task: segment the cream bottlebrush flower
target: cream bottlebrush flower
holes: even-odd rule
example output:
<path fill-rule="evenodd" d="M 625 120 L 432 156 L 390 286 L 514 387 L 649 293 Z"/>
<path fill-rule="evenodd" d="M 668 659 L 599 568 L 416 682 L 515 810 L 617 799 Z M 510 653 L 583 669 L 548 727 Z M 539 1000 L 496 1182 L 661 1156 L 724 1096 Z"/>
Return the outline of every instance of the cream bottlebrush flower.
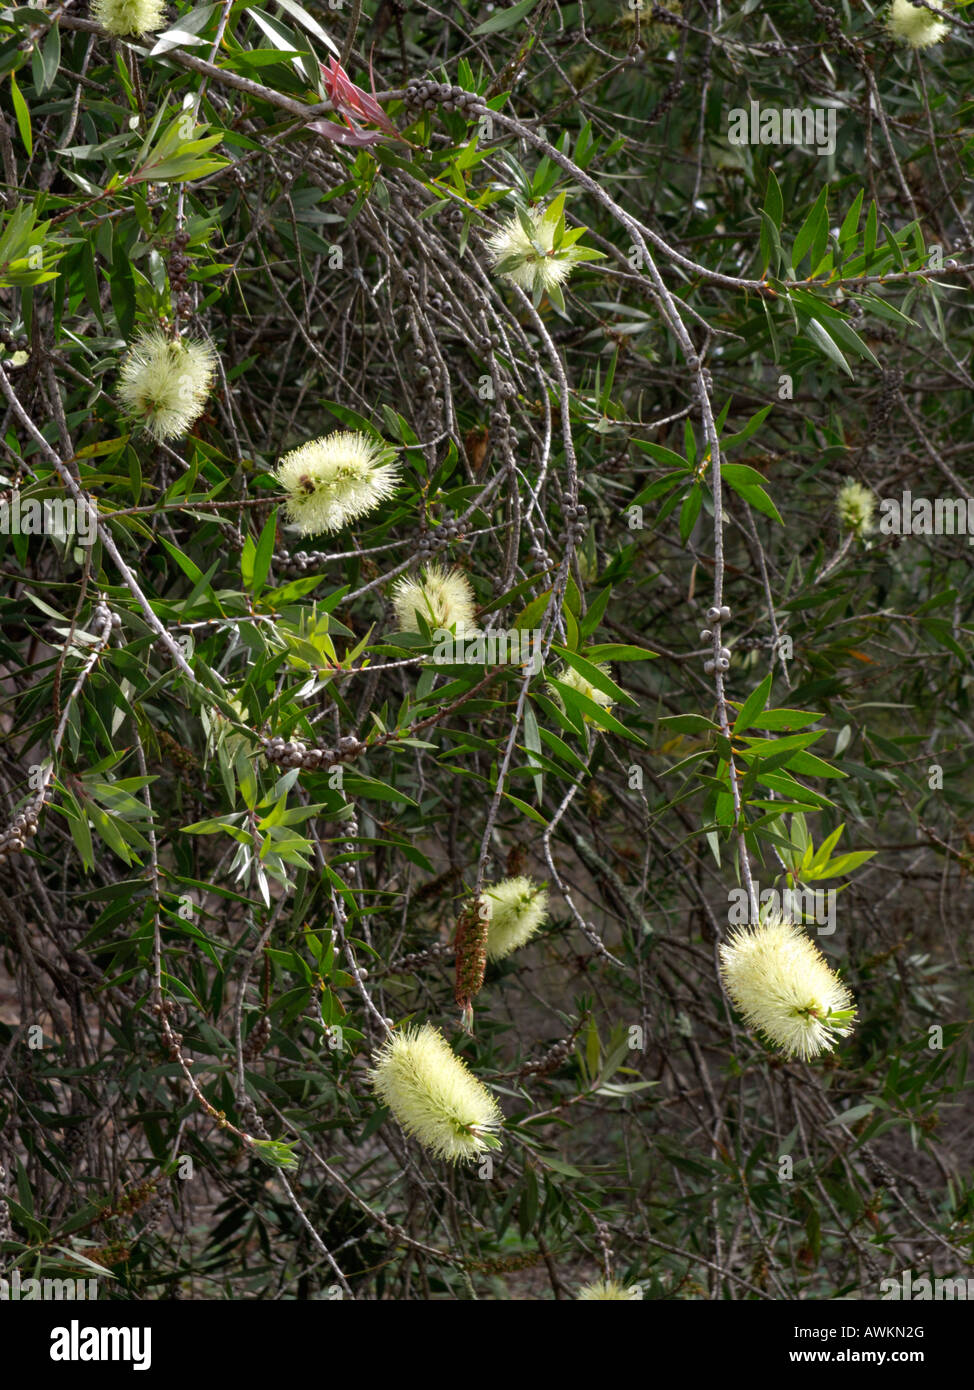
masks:
<path fill-rule="evenodd" d="M 612 697 L 594 685 L 574 668 L 566 665 L 555 673 L 555 677 L 558 681 L 581 694 L 607 710 L 611 710 L 613 703 Z M 611 671 L 608 665 L 597 663 L 592 663 L 601 674 L 611 679 Z M 549 690 L 555 697 L 560 699 L 560 693 L 555 686 L 549 686 Z M 586 714 L 584 718 L 589 721 L 590 716 Z"/>
<path fill-rule="evenodd" d="M 337 431 L 330 435 L 308 442 L 285 455 L 279 462 L 274 477 L 287 492 L 286 509 L 288 516 L 305 536 L 337 531 L 375 509 L 381 501 L 392 495 L 399 480 L 399 472 L 393 449 L 359 432 Z"/>
<path fill-rule="evenodd" d="M 202 413 L 214 377 L 216 354 L 207 341 L 188 339 L 170 339 L 159 329 L 141 331 L 129 348 L 120 370 L 119 399 L 126 410 L 143 424 L 158 441 L 181 437 Z"/>
<path fill-rule="evenodd" d="M 638 1297 L 639 1289 L 635 1286 L 625 1286 L 614 1280 L 599 1280 L 582 1287 L 577 1294 L 577 1301 L 604 1300 L 618 1300 L 631 1301 Z"/>
<path fill-rule="evenodd" d="M 798 926 L 779 917 L 771 917 L 755 927 L 742 928 L 733 933 L 727 943 L 720 945 L 721 973 L 729 996 L 748 1024 L 786 1054 L 807 1060 L 834 1047 L 835 1035 L 844 1036 L 851 1032 L 856 1009 L 851 993 L 832 970 L 815 944 Z"/>
<path fill-rule="evenodd" d="M 421 629 L 416 615 L 419 611 L 432 631 L 443 630 L 455 631 L 458 637 L 468 636 L 477 631 L 474 621 L 476 602 L 471 585 L 461 570 L 455 568 L 448 570 L 436 564 L 425 567 L 419 579 L 404 575 L 396 581 L 392 591 L 392 598 L 400 631 L 418 633 Z"/>
<path fill-rule="evenodd" d="M 109 34 L 117 37 L 140 36 L 156 31 L 163 26 L 165 9 L 164 0 L 92 0 L 91 17 Z"/>
<path fill-rule="evenodd" d="M 854 480 L 847 480 L 841 488 L 836 501 L 838 517 L 843 528 L 852 532 L 857 536 L 864 537 L 873 529 L 872 522 L 875 509 L 875 497 L 871 490 Z"/>
<path fill-rule="evenodd" d="M 565 307 L 560 287 L 577 263 L 602 258 L 602 253 L 575 244 L 585 228 L 566 229 L 563 211 L 565 194 L 560 194 L 546 210 L 517 211 L 487 240 L 487 251 L 493 263 L 494 272 L 532 294 L 537 303 L 545 292 L 560 309 Z"/>
<path fill-rule="evenodd" d="M 887 19 L 887 29 L 893 37 L 915 49 L 921 49 L 941 43 L 951 27 L 926 8 L 913 5 L 909 0 L 893 0 Z M 938 8 L 946 7 L 938 0 Z"/>
<path fill-rule="evenodd" d="M 548 892 L 527 877 L 520 876 L 506 879 L 484 890 L 483 900 L 488 921 L 487 956 L 492 962 L 502 959 L 534 937 L 546 920 Z"/>
<path fill-rule="evenodd" d="M 375 1067 L 369 1073 L 373 1088 L 407 1134 L 415 1138 L 435 1156 L 453 1163 L 472 1160 L 485 1151 L 501 1146 L 495 1134 L 504 1118 L 493 1095 L 455 1054 L 440 1031 L 429 1023 L 392 1034 L 375 1058 Z"/>

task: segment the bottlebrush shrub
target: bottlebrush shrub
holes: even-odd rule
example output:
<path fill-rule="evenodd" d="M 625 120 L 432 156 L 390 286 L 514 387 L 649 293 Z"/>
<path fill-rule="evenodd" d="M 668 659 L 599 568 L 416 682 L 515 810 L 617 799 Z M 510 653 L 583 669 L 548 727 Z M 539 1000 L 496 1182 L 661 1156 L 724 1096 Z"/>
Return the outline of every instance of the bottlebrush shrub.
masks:
<path fill-rule="evenodd" d="M 952 36 L 915 54 L 884 27 L 891 3 L 630 4 L 497 4 L 371 3 L 261 6 L 166 0 L 165 40 L 113 39 L 81 3 L 0 9 L 5 122 L 0 238 L 0 1273 L 74 1278 L 87 1252 L 112 1269 L 102 1295 L 124 1300 L 479 1300 L 568 1298 L 601 1277 L 705 1309 L 730 1301 L 872 1299 L 909 1251 L 947 1276 L 970 1243 L 974 851 L 969 764 L 974 553 L 960 527 L 974 441 L 969 6 L 950 6 Z M 808 1063 L 752 1029 L 719 974 L 746 852 L 762 888 L 836 889 L 835 911 L 805 932 L 857 1001 L 852 1033 L 786 1017 L 785 1043 L 824 1044 Z M 389 1032 L 439 1028 L 473 1089 L 455 1167 L 406 1134 L 368 1080 Z M 464 907 L 521 878 L 550 897 L 527 944 Z M 170 354 L 212 343 L 190 397 L 172 399 Z M 876 496 L 868 546 L 852 534 L 866 514 L 836 502 L 849 478 Z M 731 145 L 731 111 L 750 106 L 759 133 L 783 143 Z M 880 529 L 880 498 L 905 504 L 897 535 Z M 830 983 L 787 1007 L 842 1006 Z M 426 640 L 438 625 L 481 630 L 472 641 Z M 75 487 L 97 502 L 99 526 L 84 529 Z M 504 1148 L 466 1159 L 491 1134 Z"/>
<path fill-rule="evenodd" d="M 834 1047 L 837 1038 L 851 1033 L 855 1011 L 851 993 L 833 972 L 812 940 L 797 926 L 781 918 L 772 917 L 757 926 L 736 930 L 720 948 L 721 970 L 729 996 L 749 1025 L 787 1055 L 808 1060 Z"/>
<path fill-rule="evenodd" d="M 393 1033 L 378 1054 L 370 1074 L 375 1093 L 387 1106 L 406 1133 L 419 1141 L 430 1153 L 451 1163 L 470 1162 L 489 1149 L 501 1147 L 496 1132 L 504 1120 L 500 1108 L 490 1091 L 477 1079 L 434 1026 L 428 1024 Z"/>

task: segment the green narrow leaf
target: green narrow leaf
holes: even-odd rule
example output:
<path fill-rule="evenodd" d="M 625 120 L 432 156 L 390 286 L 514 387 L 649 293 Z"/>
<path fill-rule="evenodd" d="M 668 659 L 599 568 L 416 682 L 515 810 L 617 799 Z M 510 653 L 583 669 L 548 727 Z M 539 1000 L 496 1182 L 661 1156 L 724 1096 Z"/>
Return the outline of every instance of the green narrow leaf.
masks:
<path fill-rule="evenodd" d="M 858 239 L 858 229 L 864 197 L 864 190 L 860 190 L 845 217 L 841 225 L 838 239 L 840 247 L 844 247 L 845 243 Z"/>
<path fill-rule="evenodd" d="M 10 76 L 11 92 L 14 109 L 21 140 L 29 157 L 32 157 L 33 149 L 31 125 L 28 107 L 17 83 L 15 72 L 11 71 Z"/>
<path fill-rule="evenodd" d="M 828 217 L 827 206 L 828 184 L 821 191 L 815 203 L 803 222 L 795 241 L 792 254 L 792 267 L 796 270 L 808 252 L 817 246 L 820 240 L 823 247 L 827 238 L 827 227 Z M 823 228 L 826 234 L 823 238 Z"/>
<path fill-rule="evenodd" d="M 750 727 L 753 718 L 761 714 L 765 708 L 770 695 L 773 677 L 770 672 L 756 689 L 747 697 L 738 714 L 733 727 L 734 732 L 740 732 Z"/>
<path fill-rule="evenodd" d="M 806 326 L 806 331 L 810 340 L 824 352 L 826 356 L 844 371 L 847 376 L 854 378 L 853 373 L 843 354 L 823 325 L 815 319 L 809 319 Z"/>
<path fill-rule="evenodd" d="M 525 744 L 529 751 L 538 755 L 539 759 L 542 755 L 542 748 L 538 723 L 534 712 L 529 705 L 525 703 L 524 714 Z M 539 769 L 533 778 L 537 800 L 540 805 L 543 800 L 543 775 Z"/>
<path fill-rule="evenodd" d="M 527 17 L 537 4 L 539 0 L 519 0 L 516 4 L 495 14 L 471 31 L 471 36 L 474 37 L 503 31 L 514 27 Z"/>
<path fill-rule="evenodd" d="M 277 509 L 275 508 L 264 527 L 257 543 L 253 564 L 252 584 L 255 595 L 263 588 L 272 562 L 276 537 L 277 521 Z"/>
<path fill-rule="evenodd" d="M 703 495 L 703 491 L 699 484 L 694 484 L 684 501 L 680 511 L 679 528 L 681 540 L 685 545 L 688 540 L 701 510 Z"/>
<path fill-rule="evenodd" d="M 864 238 L 864 249 L 867 260 L 872 254 L 876 246 L 878 230 L 878 213 L 875 201 L 871 200 L 867 216 Z"/>

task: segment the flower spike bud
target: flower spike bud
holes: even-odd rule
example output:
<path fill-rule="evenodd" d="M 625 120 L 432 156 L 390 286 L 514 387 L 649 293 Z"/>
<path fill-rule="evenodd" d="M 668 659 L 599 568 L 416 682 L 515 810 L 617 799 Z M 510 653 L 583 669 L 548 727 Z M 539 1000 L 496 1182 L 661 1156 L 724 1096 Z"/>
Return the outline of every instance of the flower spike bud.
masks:
<path fill-rule="evenodd" d="M 461 1026 L 465 1032 L 472 1034 L 474 1017 L 473 1000 L 483 985 L 488 949 L 488 909 L 483 899 L 476 899 L 467 905 L 458 919 L 455 935 L 455 1001 L 461 1011 Z"/>

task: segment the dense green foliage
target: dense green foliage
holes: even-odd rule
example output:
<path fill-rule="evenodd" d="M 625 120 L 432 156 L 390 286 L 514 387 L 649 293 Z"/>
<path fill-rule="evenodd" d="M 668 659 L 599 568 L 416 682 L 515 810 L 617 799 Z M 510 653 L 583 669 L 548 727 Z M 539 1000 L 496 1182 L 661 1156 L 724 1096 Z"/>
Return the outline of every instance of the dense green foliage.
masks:
<path fill-rule="evenodd" d="M 2 705 L 0 909 L 0 1269 L 101 1277 L 101 1298 L 566 1298 L 609 1275 L 655 1299 L 877 1296 L 885 1276 L 967 1273 L 974 1225 L 967 1062 L 972 992 L 972 552 L 967 534 L 890 534 L 837 500 L 851 479 L 878 499 L 967 499 L 971 490 L 974 243 L 971 24 L 957 7 L 943 43 L 916 51 L 894 41 L 876 4 L 778 3 L 427 5 L 423 2 L 174 4 L 156 35 L 115 40 L 75 8 L 0 11 L 0 369 L 5 516 L 31 502 L 97 502 L 97 535 L 0 533 Z M 805 925 L 857 1001 L 856 1028 L 809 1062 L 790 1060 L 748 1029 L 723 992 L 717 956 L 746 891 L 835 888 L 834 919 Z M 376 1097 L 367 1072 L 391 1025 L 433 1022 L 502 1106 L 501 1147 L 452 1167 L 408 1138 Z M 298 535 L 273 471 L 286 452 L 342 428 L 395 449 L 397 489 L 335 534 Z M 157 438 L 118 397 L 126 344 L 157 328 L 213 344 L 216 379 L 190 429 Z M 437 664 L 434 624 L 401 632 L 392 583 L 434 559 L 460 568 L 473 590 L 478 630 L 536 635 L 544 669 L 469 646 Z M 487 964 L 473 900 L 507 875 L 548 886 L 547 922 L 529 944 Z M 733 142 L 732 120 L 752 107 L 834 114 L 834 147 Z M 544 271 L 582 228 L 570 276 L 511 283 L 518 244 L 553 206 Z M 493 264 L 487 241 L 505 223 L 515 259 Z"/>

